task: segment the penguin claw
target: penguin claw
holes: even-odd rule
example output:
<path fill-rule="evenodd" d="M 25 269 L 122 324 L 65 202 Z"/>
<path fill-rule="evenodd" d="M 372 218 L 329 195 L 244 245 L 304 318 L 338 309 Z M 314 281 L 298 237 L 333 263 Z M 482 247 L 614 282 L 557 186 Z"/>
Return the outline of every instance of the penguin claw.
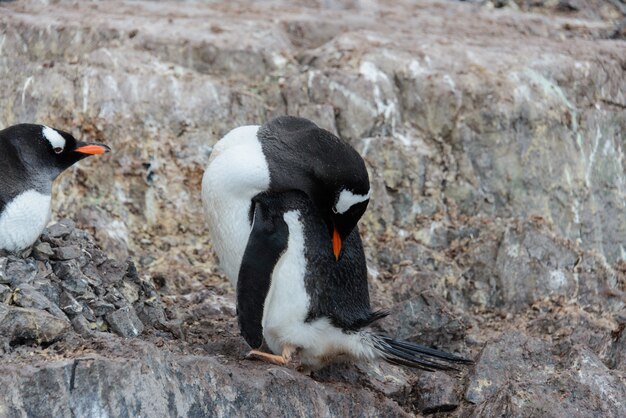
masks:
<path fill-rule="evenodd" d="M 269 363 L 287 367 L 299 371 L 303 371 L 306 369 L 302 366 L 299 354 L 299 349 L 290 345 L 288 345 L 283 348 L 282 355 L 276 355 L 257 350 L 252 350 L 246 355 L 246 359 L 254 359 L 264 361 Z"/>
<path fill-rule="evenodd" d="M 301 363 L 300 353 L 300 349 L 292 345 L 285 345 L 282 352 L 282 356 L 285 360 L 285 366 L 300 371 L 304 368 Z"/>
<path fill-rule="evenodd" d="M 304 367 L 301 363 L 300 356 L 296 353 L 296 354 L 291 356 L 286 362 L 285 366 L 286 366 L 293 369 L 298 371 L 302 371 Z"/>
<path fill-rule="evenodd" d="M 259 360 L 273 364 L 284 366 L 288 363 L 284 357 L 268 353 L 263 352 L 258 350 L 252 350 L 244 357 L 247 359 L 254 359 Z"/>

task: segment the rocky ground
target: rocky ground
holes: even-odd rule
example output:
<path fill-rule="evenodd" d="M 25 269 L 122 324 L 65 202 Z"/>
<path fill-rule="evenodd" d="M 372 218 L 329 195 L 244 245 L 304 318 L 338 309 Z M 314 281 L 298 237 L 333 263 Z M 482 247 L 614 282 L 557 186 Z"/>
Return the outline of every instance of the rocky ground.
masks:
<path fill-rule="evenodd" d="M 113 146 L 113 154 L 84 161 L 58 179 L 54 192 L 54 219 L 68 218 L 51 226 L 29 253 L 0 258 L 0 416 L 359 416 L 626 416 L 626 163 L 624 154 L 626 125 L 626 6 L 622 0 L 408 1 L 363 0 L 230 2 L 134 1 L 80 2 L 0 1 L 0 127 L 20 122 L 42 122 Z M 233 291 L 218 269 L 201 215 L 199 184 L 212 145 L 230 128 L 287 113 L 308 117 L 350 141 L 366 159 L 374 190 L 371 205 L 361 224 L 368 260 L 374 305 L 394 313 L 376 326 L 392 334 L 473 357 L 477 364 L 458 375 L 421 373 L 386 365 L 335 366 L 307 377 L 291 370 L 242 359 L 247 349 L 235 325 Z"/>

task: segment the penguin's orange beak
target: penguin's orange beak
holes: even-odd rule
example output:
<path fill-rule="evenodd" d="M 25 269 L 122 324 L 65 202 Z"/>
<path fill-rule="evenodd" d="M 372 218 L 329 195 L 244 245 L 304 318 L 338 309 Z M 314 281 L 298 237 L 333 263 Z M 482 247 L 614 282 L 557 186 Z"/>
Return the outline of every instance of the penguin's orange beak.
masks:
<path fill-rule="evenodd" d="M 335 256 L 337 261 L 339 260 L 340 252 L 341 252 L 342 244 L 341 237 L 335 225 L 333 232 L 332 242 L 333 246 L 333 252 Z"/>
<path fill-rule="evenodd" d="M 111 148 L 103 144 L 86 144 L 84 145 L 79 147 L 74 150 L 76 152 L 89 155 L 103 154 L 109 152 Z"/>

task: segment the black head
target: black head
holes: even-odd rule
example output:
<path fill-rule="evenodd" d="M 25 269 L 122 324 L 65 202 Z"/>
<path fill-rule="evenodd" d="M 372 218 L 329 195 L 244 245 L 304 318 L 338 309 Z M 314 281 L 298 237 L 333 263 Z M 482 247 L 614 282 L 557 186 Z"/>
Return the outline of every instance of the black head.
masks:
<path fill-rule="evenodd" d="M 27 175 L 43 178 L 48 177 L 52 180 L 57 177 L 60 173 L 82 159 L 95 154 L 103 154 L 110 151 L 109 147 L 103 144 L 82 142 L 75 139 L 71 134 L 42 125 L 26 124 L 18 124 L 0 131 L 0 142 L 9 154 L 14 154 L 12 158 L 17 158 L 20 162 Z"/>
<path fill-rule="evenodd" d="M 270 173 L 270 189 L 277 192 L 289 190 L 299 190 L 305 192 L 314 203 L 327 225 L 336 258 L 339 259 L 342 243 L 354 228 L 366 209 L 369 201 L 370 189 L 368 173 L 363 159 L 348 143 L 306 119 L 286 116 L 277 118 L 267 123 L 260 128 L 258 135 L 268 162 Z"/>

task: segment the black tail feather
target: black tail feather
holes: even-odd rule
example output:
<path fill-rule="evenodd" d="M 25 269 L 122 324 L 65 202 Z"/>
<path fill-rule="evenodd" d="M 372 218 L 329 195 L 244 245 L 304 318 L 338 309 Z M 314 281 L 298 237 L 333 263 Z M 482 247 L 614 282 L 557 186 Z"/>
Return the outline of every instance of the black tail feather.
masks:
<path fill-rule="evenodd" d="M 450 371 L 448 370 L 458 371 L 458 369 L 450 365 L 448 365 L 430 361 L 394 348 L 390 346 L 385 349 L 385 360 L 390 363 L 397 364 L 429 371 L 443 370 Z"/>
<path fill-rule="evenodd" d="M 389 337 L 383 337 L 387 342 L 397 347 L 401 347 L 410 352 L 418 352 L 418 353 L 438 358 L 444 360 L 448 360 L 452 362 L 464 364 L 472 364 L 474 361 L 467 359 L 454 355 L 450 353 L 413 343 L 406 341 L 398 340 L 394 340 Z"/>
<path fill-rule="evenodd" d="M 376 335 L 375 340 L 376 347 L 381 353 L 384 359 L 388 362 L 394 364 L 398 364 L 430 371 L 442 370 L 445 371 L 460 371 L 455 365 L 472 364 L 472 361 L 449 353 L 409 342 L 396 340 L 386 336 Z"/>

